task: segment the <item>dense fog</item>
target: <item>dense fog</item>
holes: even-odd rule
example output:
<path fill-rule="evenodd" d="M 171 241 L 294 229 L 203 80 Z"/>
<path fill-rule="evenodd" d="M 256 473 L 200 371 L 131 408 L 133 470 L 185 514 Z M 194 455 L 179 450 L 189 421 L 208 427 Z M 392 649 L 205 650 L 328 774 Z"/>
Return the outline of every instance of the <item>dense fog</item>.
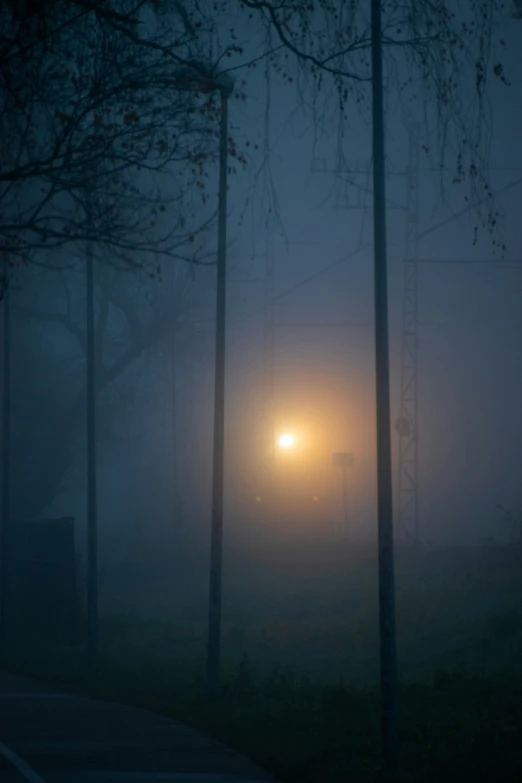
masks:
<path fill-rule="evenodd" d="M 340 109 L 334 93 L 303 78 L 299 62 L 255 61 L 265 33 L 252 16 L 239 18 L 225 3 L 216 14 L 215 54 L 225 50 L 231 19 L 244 49 L 230 54 L 238 91 L 229 100 L 230 161 L 227 215 L 227 276 L 224 550 L 223 570 L 225 650 L 238 660 L 245 651 L 262 659 L 263 625 L 277 626 L 269 661 L 283 660 L 292 622 L 302 629 L 332 616 L 318 649 L 359 603 L 376 667 L 377 519 L 371 150 L 371 111 L 364 83 Z M 116 241 L 100 216 L 96 231 L 69 241 L 51 230 L 63 217 L 46 216 L 50 240 L 36 242 L 25 262 L 9 266 L 10 340 L 10 384 L 10 530 L 17 531 L 29 522 L 72 517 L 80 592 L 84 603 L 87 577 L 87 390 L 86 257 L 94 261 L 94 332 L 99 610 L 102 620 L 172 622 L 203 657 L 208 587 L 214 402 L 218 161 L 218 97 L 195 127 L 185 125 L 207 98 L 178 89 L 167 125 L 177 145 L 168 163 L 133 164 L 127 180 L 108 173 L 95 198 L 105 220 L 113 195 L 126 232 Z M 522 419 L 520 415 L 522 292 L 519 207 L 522 186 L 520 30 L 506 18 L 500 24 L 503 78 L 490 81 L 483 115 L 457 109 L 454 129 L 436 136 L 437 110 L 423 79 L 407 80 L 408 59 L 397 50 L 385 89 L 392 455 L 399 612 L 405 589 L 415 603 L 419 568 L 436 606 L 453 591 L 452 557 L 480 564 L 483 551 L 520 541 Z M 403 354 L 409 331 L 405 268 L 407 230 L 415 236 L 416 300 L 416 515 L 410 522 L 401 519 L 399 426 L 409 359 Z M 480 221 L 482 198 L 459 173 L 459 145 L 467 142 L 461 120 L 480 130 L 483 172 L 494 194 L 498 219 Z M 58 193 L 57 215 L 65 214 L 81 189 L 70 182 Z M 167 35 L 166 21 L 151 13 L 142 20 L 148 35 Z M 113 146 L 96 160 L 97 172 L 107 170 L 117 155 Z M 428 560 L 403 569 L 403 552 L 421 551 Z M 462 71 L 461 106 L 473 86 L 473 72 Z M 168 98 L 151 70 L 155 109 Z M 27 189 L 7 204 L 29 210 L 32 196 Z M 191 133 L 203 142 L 191 159 L 183 145 Z M 332 670 L 346 671 L 347 660 L 335 655 L 337 641 L 330 651 Z M 133 187 L 145 194 L 133 213 Z M 126 108 L 125 123 L 131 127 L 140 120 Z M 440 568 L 448 577 L 444 592 L 438 580 Z M 86 216 L 95 197 L 87 190 Z M 55 130 L 41 126 L 40 141 Z M 169 142 L 154 136 L 157 151 Z M 483 607 L 480 585 L 473 600 Z M 412 652 L 412 669 L 423 668 Z"/>

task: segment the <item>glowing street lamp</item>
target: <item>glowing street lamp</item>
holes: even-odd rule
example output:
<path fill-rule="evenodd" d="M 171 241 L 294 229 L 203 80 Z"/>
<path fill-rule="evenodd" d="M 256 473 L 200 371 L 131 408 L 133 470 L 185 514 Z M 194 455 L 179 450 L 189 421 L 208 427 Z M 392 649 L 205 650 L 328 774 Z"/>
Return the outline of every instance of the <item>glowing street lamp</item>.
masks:
<path fill-rule="evenodd" d="M 291 434 L 287 433 L 282 435 L 279 439 L 279 445 L 284 449 L 289 449 L 295 445 L 295 437 Z"/>

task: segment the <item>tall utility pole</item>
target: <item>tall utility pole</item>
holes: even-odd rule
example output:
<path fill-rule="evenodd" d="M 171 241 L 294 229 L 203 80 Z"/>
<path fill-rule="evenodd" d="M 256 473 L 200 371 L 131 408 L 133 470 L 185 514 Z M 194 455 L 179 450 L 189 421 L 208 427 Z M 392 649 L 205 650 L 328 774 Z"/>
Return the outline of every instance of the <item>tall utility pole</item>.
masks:
<path fill-rule="evenodd" d="M 220 92 L 219 174 L 216 309 L 214 400 L 213 461 L 209 591 L 206 684 L 208 693 L 212 696 L 218 695 L 220 682 L 222 582 L 223 514 L 224 488 L 224 433 L 225 411 L 225 381 L 227 254 L 226 238 L 227 228 L 227 178 L 228 156 L 228 101 L 233 90 L 234 80 L 227 72 L 215 73 L 213 69 L 201 63 L 179 71 L 175 76 L 174 81 L 179 89 L 200 93 Z"/>
<path fill-rule="evenodd" d="M 212 503 L 209 602 L 207 660 L 207 687 L 210 695 L 216 695 L 219 690 L 221 647 L 222 562 L 224 475 L 224 438 L 225 392 L 226 302 L 226 250 L 227 196 L 228 100 L 233 88 L 233 80 L 223 74 L 215 83 L 214 89 L 220 89 L 220 131 L 218 217 L 217 286 L 216 321 L 214 419 Z"/>
<path fill-rule="evenodd" d="M 387 203 L 387 209 L 399 209 L 406 211 L 403 315 L 401 381 L 399 415 L 394 424 L 399 436 L 397 517 L 397 530 L 410 538 L 419 539 L 418 467 L 417 384 L 418 358 L 418 306 L 419 176 L 420 126 L 415 124 L 409 127 L 408 165 L 404 171 L 392 172 L 386 176 L 404 178 L 407 192 L 405 204 Z M 349 172 L 342 164 L 330 170 L 322 159 L 315 159 L 312 169 L 318 172 L 332 173 L 341 178 L 349 174 L 354 178 L 349 184 L 357 189 L 357 198 L 352 202 L 347 194 L 336 199 L 335 206 L 347 209 L 365 209 L 367 204 L 355 179 L 368 172 L 360 166 L 351 167 Z"/>
<path fill-rule="evenodd" d="M 381 0 L 372 0 L 371 9 L 372 71 L 372 122 L 373 178 L 374 281 L 377 455 L 378 525 L 381 704 L 381 719 L 384 762 L 388 768 L 395 768 L 398 758 L 397 691 L 393 527 L 391 431 L 390 410 L 388 326 L 388 309 L 386 235 L 385 141 L 383 87 Z"/>
<path fill-rule="evenodd" d="M 378 519 L 380 653 L 381 689 L 381 721 L 384 763 L 390 769 L 396 767 L 398 759 L 397 688 L 393 519 L 389 357 L 386 225 L 386 188 L 382 45 L 381 0 L 371 0 L 372 96 L 373 205 L 374 255 L 374 290 L 376 398 Z"/>
<path fill-rule="evenodd" d="M 267 222 L 267 244 L 265 260 L 263 325 L 264 327 L 263 346 L 264 413 L 262 422 L 263 434 L 263 492 L 268 496 L 271 509 L 277 502 L 277 478 L 275 470 L 276 404 L 275 377 L 276 350 L 275 299 L 275 261 L 274 230 L 273 221 L 269 218 Z"/>
<path fill-rule="evenodd" d="M 266 415 L 270 436 L 273 442 L 274 434 L 275 392 L 275 260 L 273 228 L 269 222 L 267 229 L 267 249 L 265 265 L 264 310 L 264 328 L 263 363 L 266 403 Z M 274 445 L 271 441 L 271 456 L 273 456 Z"/>
<path fill-rule="evenodd" d="M 0 535 L 0 657 L 5 659 L 8 633 L 9 590 L 10 546 L 10 437 L 11 411 L 10 399 L 11 395 L 10 326 L 10 285 L 8 265 L 5 260 L 3 272 L 3 338 L 2 342 L 3 354 L 3 384 L 2 407 L 2 511 Z"/>
<path fill-rule="evenodd" d="M 406 237 L 405 245 L 402 337 L 400 403 L 399 416 L 395 423 L 399 438 L 397 516 L 398 529 L 419 544 L 418 455 L 418 339 L 419 319 L 418 314 L 419 192 L 419 165 L 420 129 L 418 125 L 412 125 L 409 132 L 409 156 L 407 174 Z"/>
<path fill-rule="evenodd" d="M 97 492 L 96 419 L 96 367 L 95 344 L 94 287 L 94 263 L 92 243 L 89 239 L 86 250 L 86 320 L 87 342 L 87 525 L 88 547 L 87 596 L 87 650 L 89 667 L 93 667 L 96 661 L 98 638 L 98 547 Z M 87 219 L 90 229 L 92 229 L 92 209 L 91 194 L 87 193 Z"/>
<path fill-rule="evenodd" d="M 171 466 L 172 506 L 172 524 L 178 528 L 181 526 L 182 506 L 179 491 L 181 484 L 179 477 L 179 463 L 178 459 L 180 435 L 180 430 L 178 418 L 178 385 L 177 381 L 178 373 L 176 328 L 173 328 L 170 355 L 171 408 L 171 435 L 172 439 Z"/>

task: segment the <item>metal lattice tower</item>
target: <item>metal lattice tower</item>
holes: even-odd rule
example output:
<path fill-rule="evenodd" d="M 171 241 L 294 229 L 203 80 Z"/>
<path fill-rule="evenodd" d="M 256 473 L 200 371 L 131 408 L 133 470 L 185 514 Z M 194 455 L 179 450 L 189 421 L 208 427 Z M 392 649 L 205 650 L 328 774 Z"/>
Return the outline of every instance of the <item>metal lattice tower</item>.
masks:
<path fill-rule="evenodd" d="M 418 260 L 419 180 L 419 145 L 420 129 L 418 125 L 410 126 L 409 139 L 409 157 L 407 175 L 406 236 L 405 241 L 404 277 L 400 401 L 399 416 L 395 423 L 399 438 L 397 516 L 398 529 L 418 542 L 419 537 L 418 460 L 418 330 L 419 326 L 418 307 Z"/>
<path fill-rule="evenodd" d="M 409 127 L 409 143 L 408 164 L 407 169 L 387 175 L 404 178 L 407 186 L 406 205 L 389 203 L 386 208 L 404 210 L 406 214 L 403 321 L 402 342 L 400 410 L 395 426 L 400 435 L 399 447 L 399 481 L 397 509 L 398 530 L 418 540 L 418 470 L 417 449 L 418 445 L 417 408 L 418 320 L 418 257 L 419 179 L 420 125 L 414 124 Z M 357 198 L 353 203 L 346 192 L 336 198 L 335 206 L 350 209 L 364 209 L 370 206 L 365 197 L 365 189 L 358 185 L 357 178 L 366 173 L 364 168 L 357 165 L 350 168 L 351 180 L 348 185 L 356 188 Z M 316 159 L 311 166 L 313 171 L 329 172 L 346 181 L 345 161 L 339 161 L 336 168 L 330 170 L 322 159 Z"/>
<path fill-rule="evenodd" d="M 522 261 L 508 263 L 487 259 L 445 259 L 419 258 L 419 241 L 471 209 L 471 204 L 459 212 L 420 233 L 419 223 L 420 136 L 422 126 L 415 124 L 409 127 L 409 154 L 408 166 L 404 171 L 389 172 L 388 176 L 404 177 L 407 184 L 407 194 L 406 205 L 389 203 L 388 209 L 406 209 L 406 221 L 401 372 L 399 415 L 395 422 L 395 427 L 399 434 L 398 493 L 396 508 L 397 529 L 403 534 L 418 543 L 420 539 L 418 478 L 419 474 L 418 461 L 418 394 L 419 268 L 419 264 L 458 265 L 492 265 L 497 267 L 522 269 Z M 348 166 L 346 161 L 338 159 L 337 166 L 330 168 L 324 158 L 313 158 L 311 172 L 332 174 L 346 185 L 335 201 L 335 207 L 347 209 L 365 209 L 372 206 L 364 198 L 369 189 L 359 186 L 357 178 L 368 172 L 358 165 Z M 520 177 L 496 191 L 495 196 L 522 185 Z M 348 188 L 357 190 L 355 203 L 349 196 Z"/>

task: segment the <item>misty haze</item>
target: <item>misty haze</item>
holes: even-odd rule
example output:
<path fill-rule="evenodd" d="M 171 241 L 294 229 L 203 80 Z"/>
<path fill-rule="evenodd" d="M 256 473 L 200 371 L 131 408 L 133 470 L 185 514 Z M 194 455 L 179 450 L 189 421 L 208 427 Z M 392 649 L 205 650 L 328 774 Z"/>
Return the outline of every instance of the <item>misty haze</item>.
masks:
<path fill-rule="evenodd" d="M 108 782 L 114 754 L 59 749 L 68 720 L 52 702 L 24 713 L 11 675 L 68 693 L 150 709 L 207 732 L 283 783 L 335 783 L 343 781 L 522 781 L 522 306 L 522 44 L 522 6 L 485 2 L 319 2 L 69 0 L 44 3 L 5 1 L 0 8 L 1 151 L 0 160 L 2 491 L 0 610 L 0 779 L 30 780 L 16 759 L 23 759 L 48 783 L 95 770 Z M 137 760 L 141 739 L 131 739 L 121 774 L 227 774 L 240 783 L 248 774 L 201 766 L 197 750 L 193 767 Z M 382 42 L 383 90 L 377 86 L 376 39 Z"/>

